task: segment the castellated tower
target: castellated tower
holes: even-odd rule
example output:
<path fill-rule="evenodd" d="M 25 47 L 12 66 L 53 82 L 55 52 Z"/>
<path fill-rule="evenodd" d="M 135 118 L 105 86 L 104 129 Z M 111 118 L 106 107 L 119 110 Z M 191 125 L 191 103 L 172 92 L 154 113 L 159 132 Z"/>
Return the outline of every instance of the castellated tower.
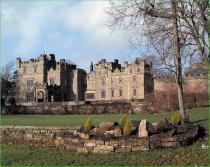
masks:
<path fill-rule="evenodd" d="M 22 103 L 31 102 L 66 101 L 84 100 L 84 95 L 86 82 L 85 77 L 86 79 L 86 75 L 85 70 L 77 69 L 76 65 L 66 63 L 65 59 L 62 59 L 58 62 L 56 62 L 54 54 L 49 54 L 49 57 L 45 54 L 41 54 L 37 59 L 31 59 L 27 61 L 22 62 L 20 58 L 16 58 L 16 63 L 18 74 L 18 81 L 17 83 L 18 87 L 17 102 Z"/>
<path fill-rule="evenodd" d="M 153 76 L 151 72 L 152 64 L 144 60 L 141 60 L 137 58 L 132 64 L 128 64 L 126 61 L 123 68 L 118 62 L 118 60 L 114 60 L 114 62 L 107 62 L 104 58 L 96 64 L 95 63 L 94 70 L 91 63 L 90 73 L 87 76 L 87 81 L 86 100 L 89 101 L 112 100 L 139 100 L 144 99 L 150 97 L 154 94 L 154 83 Z"/>

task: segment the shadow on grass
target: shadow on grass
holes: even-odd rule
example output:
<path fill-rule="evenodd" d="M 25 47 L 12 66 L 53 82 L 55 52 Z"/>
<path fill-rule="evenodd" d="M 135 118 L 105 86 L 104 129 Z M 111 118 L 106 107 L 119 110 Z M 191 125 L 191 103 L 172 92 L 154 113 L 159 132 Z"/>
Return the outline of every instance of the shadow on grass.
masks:
<path fill-rule="evenodd" d="M 193 121 L 195 123 L 199 123 L 204 122 L 209 120 L 207 119 L 199 119 L 201 120 Z"/>

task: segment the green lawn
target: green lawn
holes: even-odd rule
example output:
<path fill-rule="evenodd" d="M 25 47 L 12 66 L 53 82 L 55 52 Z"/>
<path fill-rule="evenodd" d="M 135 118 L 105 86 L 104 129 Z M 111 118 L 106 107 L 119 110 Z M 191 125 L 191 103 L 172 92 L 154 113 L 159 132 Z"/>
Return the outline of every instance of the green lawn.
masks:
<path fill-rule="evenodd" d="M 88 116 L 91 116 L 94 123 L 96 124 L 102 121 L 107 120 L 112 120 L 119 121 L 120 114 L 110 114 L 104 115 L 106 114 L 102 115 L 6 115 L 1 117 L 1 121 L 2 125 L 21 125 L 42 126 L 59 126 L 78 125 L 82 125 L 85 121 Z M 190 116 L 190 120 L 193 121 L 197 121 L 197 122 L 202 124 L 207 127 L 208 125 L 208 107 L 203 107 L 205 108 L 200 108 L 188 110 L 187 112 Z M 132 115 L 128 115 L 134 120 L 141 120 L 145 118 L 146 119 L 151 122 L 155 122 L 158 121 L 163 120 L 166 118 L 170 118 L 173 113 L 160 113 L 162 114 L 157 114 L 137 115 L 138 114 Z"/>
<path fill-rule="evenodd" d="M 206 136 L 205 141 L 200 141 L 190 146 L 186 147 L 171 149 L 161 149 L 145 151 L 141 151 L 129 153 L 123 153 L 107 155 L 93 154 L 80 154 L 71 152 L 67 150 L 43 148 L 32 147 L 19 144 L 13 145 L 15 144 L 2 143 L 1 154 L 2 165 L 17 165 L 21 166 L 26 165 L 41 165 L 39 166 L 48 165 L 52 165 L 56 166 L 61 165 L 117 165 L 121 166 L 124 165 L 194 165 L 205 165 L 209 164 L 209 157 L 207 149 L 202 149 L 202 144 L 208 145 L 208 140 Z M 78 125 L 84 124 L 85 119 L 89 116 L 85 115 L 10 115 L 8 116 L 2 116 L 1 120 L 3 125 L 16 125 L 55 126 Z M 186 111 L 190 116 L 190 120 L 198 123 L 208 128 L 209 117 L 209 110 L 208 106 L 203 108 L 193 109 Z M 164 118 L 168 118 L 174 113 L 162 113 L 155 115 L 130 115 L 131 118 L 135 120 L 140 120 L 145 118 L 149 121 L 155 122 L 156 121 L 164 120 Z M 119 115 L 91 115 L 95 124 L 103 120 L 119 120 Z"/>

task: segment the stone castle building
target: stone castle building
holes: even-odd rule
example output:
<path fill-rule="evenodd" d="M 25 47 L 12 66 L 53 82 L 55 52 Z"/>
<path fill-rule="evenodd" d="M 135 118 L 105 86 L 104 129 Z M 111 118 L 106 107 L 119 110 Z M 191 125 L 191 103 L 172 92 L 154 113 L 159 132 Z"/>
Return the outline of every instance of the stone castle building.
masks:
<path fill-rule="evenodd" d="M 83 70 L 78 68 L 74 65 L 66 62 L 65 59 L 60 59 L 59 63 L 55 59 L 55 55 L 51 53 L 48 57 L 46 54 L 42 54 L 36 59 L 31 59 L 28 61 L 23 61 L 19 58 L 16 59 L 16 64 L 18 73 L 17 90 L 17 94 L 16 101 L 20 103 L 31 102 L 40 102 L 63 101 L 79 101 L 84 100 L 85 95 L 86 83 L 86 72 Z"/>
<path fill-rule="evenodd" d="M 87 88 L 85 97 L 86 101 L 114 100 L 129 100 L 144 99 L 148 97 L 154 93 L 154 83 L 153 76 L 151 72 L 152 64 L 145 61 L 146 60 L 141 60 L 137 58 L 134 63 L 130 64 L 126 61 L 123 68 L 118 62 L 118 60 L 114 60 L 114 62 L 108 62 L 104 59 L 103 59 L 93 66 L 91 62 L 90 72 L 87 76 Z"/>

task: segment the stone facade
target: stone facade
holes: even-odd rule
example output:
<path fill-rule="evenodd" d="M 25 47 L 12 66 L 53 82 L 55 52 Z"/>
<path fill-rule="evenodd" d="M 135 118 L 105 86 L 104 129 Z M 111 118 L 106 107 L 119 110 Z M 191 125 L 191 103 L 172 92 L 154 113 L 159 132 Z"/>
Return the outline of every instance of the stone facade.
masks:
<path fill-rule="evenodd" d="M 71 64 L 66 62 L 65 59 L 60 59 L 60 61 L 56 62 L 54 53 L 48 56 L 42 53 L 37 59 L 31 59 L 27 61 L 22 62 L 20 58 L 17 58 L 16 63 L 18 74 L 17 91 L 18 91 L 16 99 L 17 103 L 34 102 L 60 101 L 71 101 L 84 100 L 84 96 L 86 81 L 86 72 L 81 69 L 77 69 L 76 65 Z"/>
<path fill-rule="evenodd" d="M 17 58 L 16 63 L 18 73 L 17 90 L 17 95 L 16 100 L 18 103 L 64 101 L 96 101 L 131 100 L 144 99 L 154 94 L 154 83 L 153 76 L 151 72 L 152 65 L 144 60 L 136 59 L 134 63 L 130 64 L 126 61 L 124 67 L 121 66 L 116 59 L 114 62 L 107 62 L 104 58 L 97 64 L 95 64 L 94 69 L 91 63 L 91 71 L 87 76 L 85 71 L 81 69 L 77 69 L 75 65 L 67 63 L 63 58 L 58 63 L 55 59 L 55 54 L 50 54 L 49 56 L 42 54 L 36 59 L 32 59 L 22 62 L 20 58 Z"/>
<path fill-rule="evenodd" d="M 144 60 L 136 59 L 134 63 L 130 64 L 126 61 L 123 68 L 118 62 L 118 60 L 114 60 L 114 62 L 107 62 L 103 59 L 93 66 L 91 62 L 90 72 L 87 76 L 87 83 L 86 98 L 85 96 L 86 101 L 117 100 L 127 100 L 144 99 L 154 93 L 154 83 L 153 76 L 151 72 L 152 64 L 147 62 Z"/>

